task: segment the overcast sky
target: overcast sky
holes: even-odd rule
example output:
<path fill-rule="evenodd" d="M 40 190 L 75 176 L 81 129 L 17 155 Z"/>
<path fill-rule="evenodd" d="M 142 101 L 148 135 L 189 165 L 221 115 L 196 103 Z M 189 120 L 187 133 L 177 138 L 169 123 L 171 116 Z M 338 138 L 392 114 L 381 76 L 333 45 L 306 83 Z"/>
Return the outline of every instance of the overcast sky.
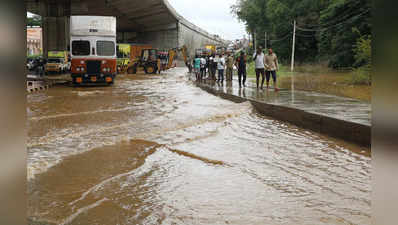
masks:
<path fill-rule="evenodd" d="M 178 13 L 191 22 L 212 34 L 218 34 L 223 38 L 228 40 L 241 39 L 246 32 L 245 28 L 243 23 L 239 23 L 237 19 L 232 15 L 230 6 L 234 4 L 237 0 L 169 0 L 170 4 L 175 8 Z"/>

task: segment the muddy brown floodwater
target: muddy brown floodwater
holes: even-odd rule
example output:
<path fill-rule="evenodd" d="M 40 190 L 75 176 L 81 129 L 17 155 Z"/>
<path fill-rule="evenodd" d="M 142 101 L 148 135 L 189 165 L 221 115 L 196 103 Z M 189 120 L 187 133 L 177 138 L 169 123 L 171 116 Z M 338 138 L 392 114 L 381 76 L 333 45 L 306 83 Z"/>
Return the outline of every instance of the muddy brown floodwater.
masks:
<path fill-rule="evenodd" d="M 113 87 L 76 88 L 64 86 L 56 87 L 44 92 L 28 94 L 28 217 L 32 224 L 89 225 L 144 224 L 237 224 L 241 225 L 258 224 L 320 225 L 353 224 L 364 225 L 371 224 L 371 159 L 360 147 L 342 142 L 262 116 L 255 112 L 249 103 L 237 104 L 211 95 L 196 87 L 186 74 L 184 68 L 176 68 L 163 75 L 149 76 L 119 76 Z"/>

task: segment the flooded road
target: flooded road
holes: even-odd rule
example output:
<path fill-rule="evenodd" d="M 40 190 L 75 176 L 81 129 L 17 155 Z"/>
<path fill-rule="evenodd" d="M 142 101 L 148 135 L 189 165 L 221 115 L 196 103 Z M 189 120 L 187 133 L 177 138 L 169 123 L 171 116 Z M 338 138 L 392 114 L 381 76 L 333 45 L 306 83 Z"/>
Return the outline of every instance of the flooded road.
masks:
<path fill-rule="evenodd" d="M 237 104 L 211 95 L 197 87 L 190 81 L 182 68 L 177 68 L 159 76 L 119 76 L 114 86 L 85 88 L 57 87 L 47 91 L 28 95 L 28 217 L 43 224 L 99 224 L 103 225 L 128 224 L 289 224 L 302 225 L 337 224 L 371 224 L 371 159 L 360 147 L 335 140 L 260 115 L 254 111 L 250 103 Z"/>

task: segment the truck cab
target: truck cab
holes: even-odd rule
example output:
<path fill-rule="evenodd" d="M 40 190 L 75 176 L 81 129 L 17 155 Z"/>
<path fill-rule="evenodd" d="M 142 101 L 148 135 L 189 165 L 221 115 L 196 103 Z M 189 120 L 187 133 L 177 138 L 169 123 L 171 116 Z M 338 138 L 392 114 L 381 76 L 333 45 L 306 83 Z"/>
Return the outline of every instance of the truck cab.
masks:
<path fill-rule="evenodd" d="M 112 17 L 86 16 L 72 16 L 71 19 L 71 72 L 72 80 L 75 85 L 90 84 L 113 84 L 117 72 L 116 47 L 116 18 Z"/>

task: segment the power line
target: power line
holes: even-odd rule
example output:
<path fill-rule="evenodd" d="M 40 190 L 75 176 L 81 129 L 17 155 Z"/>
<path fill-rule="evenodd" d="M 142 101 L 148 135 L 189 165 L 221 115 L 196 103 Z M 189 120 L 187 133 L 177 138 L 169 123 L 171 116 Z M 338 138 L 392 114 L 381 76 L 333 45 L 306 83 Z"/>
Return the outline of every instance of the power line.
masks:
<path fill-rule="evenodd" d="M 359 17 L 371 11 L 369 10 L 367 10 L 357 15 L 351 17 L 339 23 L 329 26 L 317 29 L 309 29 L 298 26 L 297 27 L 298 30 L 312 32 L 328 30 L 328 29 L 338 26 L 347 22 L 351 20 L 352 19 Z"/>
<path fill-rule="evenodd" d="M 309 29 L 301 27 L 296 25 L 296 29 L 300 31 L 308 32 L 312 32 L 325 31 L 332 28 L 336 27 L 345 23 L 353 19 L 361 16 L 369 12 L 370 12 L 370 10 L 366 10 L 366 11 L 351 17 L 345 20 L 340 22 L 341 23 L 334 24 L 330 26 L 317 29 Z M 277 42 L 282 41 L 289 37 L 292 33 L 293 32 L 288 32 L 286 35 L 279 39 L 271 40 L 268 41 L 272 42 Z M 296 36 L 300 37 L 309 38 L 314 37 L 317 35 L 316 33 L 307 35 L 303 34 L 297 34 L 296 32 Z"/>
<path fill-rule="evenodd" d="M 355 16 L 358 12 L 354 12 L 350 14 L 346 14 L 337 20 L 332 22 L 328 21 L 330 22 L 327 24 L 319 25 L 321 24 L 304 24 L 302 22 L 300 26 L 302 27 L 306 26 L 307 27 L 319 27 L 321 26 L 326 27 L 334 24 L 339 23 L 347 19 L 348 18 Z M 370 9 L 365 10 L 368 11 L 370 11 Z M 341 14 L 343 14 L 342 12 Z"/>
<path fill-rule="evenodd" d="M 291 32 L 288 33 L 283 37 L 279 39 L 271 40 L 268 41 L 272 42 L 276 42 L 284 40 L 288 37 L 291 37 L 289 36 L 293 33 Z"/>
<path fill-rule="evenodd" d="M 306 37 L 311 38 L 309 37 L 314 37 L 317 35 L 315 34 L 311 35 L 307 35 L 297 34 L 296 32 L 296 36 L 301 37 Z"/>

